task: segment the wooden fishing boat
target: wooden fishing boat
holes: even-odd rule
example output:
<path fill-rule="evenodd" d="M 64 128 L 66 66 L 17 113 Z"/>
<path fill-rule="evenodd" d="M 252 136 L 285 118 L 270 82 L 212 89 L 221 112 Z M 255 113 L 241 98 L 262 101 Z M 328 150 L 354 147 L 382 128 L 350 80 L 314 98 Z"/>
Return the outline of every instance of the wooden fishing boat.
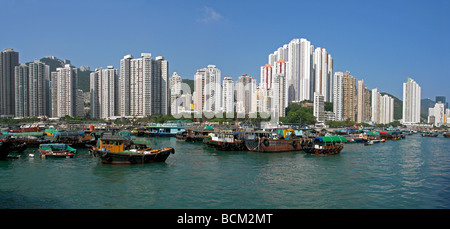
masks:
<path fill-rule="evenodd" d="M 437 132 L 422 132 L 422 136 L 425 137 L 436 137 L 440 134 Z"/>
<path fill-rule="evenodd" d="M 259 131 L 261 132 L 255 132 L 251 135 L 246 136 L 245 141 L 246 146 L 249 151 L 266 152 L 281 152 L 294 151 L 298 151 L 302 150 L 302 144 L 304 143 L 304 139 L 300 137 L 294 136 L 285 132 L 282 136 L 275 135 L 270 132 Z"/>
<path fill-rule="evenodd" d="M 216 132 L 210 133 L 208 138 L 205 139 L 205 143 L 209 146 L 222 151 L 240 151 L 247 150 L 246 146 L 245 145 L 243 132 L 223 131 L 221 132 Z"/>
<path fill-rule="evenodd" d="M 203 129 L 199 130 L 195 129 L 186 129 L 186 131 L 180 132 L 176 134 L 176 136 L 177 140 L 181 141 L 192 142 L 202 142 L 209 134 L 213 132 L 213 129 Z"/>
<path fill-rule="evenodd" d="M 347 141 L 346 138 L 339 136 L 324 136 L 322 137 L 315 137 L 313 142 L 308 142 L 310 143 L 303 147 L 303 151 L 307 153 L 318 155 L 333 155 L 338 154 L 342 151 L 343 147 L 343 143 Z"/>
<path fill-rule="evenodd" d="M 50 144 L 42 144 L 40 145 L 38 150 L 42 158 L 52 157 L 56 157 L 73 158 L 77 151 L 75 148 L 73 148 L 66 144 L 62 143 L 52 143 Z"/>
<path fill-rule="evenodd" d="M 91 148 L 90 151 L 93 156 L 100 158 L 101 162 L 105 164 L 139 164 L 157 162 L 165 162 L 169 155 L 175 153 L 175 149 L 168 147 L 161 149 L 153 149 L 148 146 L 152 143 L 142 140 L 132 140 L 128 146 L 124 144 L 127 140 L 120 136 L 109 136 L 101 138 L 97 142 L 97 146 Z"/>
<path fill-rule="evenodd" d="M 450 132 L 447 132 L 442 135 L 446 138 L 450 138 Z"/>

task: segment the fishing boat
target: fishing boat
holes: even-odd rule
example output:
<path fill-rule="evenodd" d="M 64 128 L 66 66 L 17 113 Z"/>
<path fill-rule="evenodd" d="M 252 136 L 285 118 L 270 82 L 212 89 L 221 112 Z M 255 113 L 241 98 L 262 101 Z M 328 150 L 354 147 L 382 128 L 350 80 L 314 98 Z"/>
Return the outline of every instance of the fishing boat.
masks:
<path fill-rule="evenodd" d="M 384 139 L 375 139 L 371 140 L 369 140 L 363 144 L 367 145 L 372 145 L 376 143 L 381 143 L 387 141 Z"/>
<path fill-rule="evenodd" d="M 450 132 L 447 132 L 442 135 L 446 138 L 450 138 Z"/>
<path fill-rule="evenodd" d="M 64 143 L 53 143 L 49 144 L 41 144 L 39 147 L 38 151 L 40 152 L 41 158 L 53 157 L 57 157 L 72 158 L 77 152 L 77 150 Z"/>
<path fill-rule="evenodd" d="M 302 150 L 302 144 L 304 143 L 304 139 L 299 136 L 295 136 L 294 130 L 288 129 L 284 131 L 283 135 L 279 135 L 278 133 L 263 131 L 258 131 L 246 136 L 245 141 L 246 146 L 249 151 L 266 152 L 278 152 L 297 151 Z"/>
<path fill-rule="evenodd" d="M 202 142 L 208 135 L 214 131 L 212 128 L 208 128 L 206 127 L 203 129 L 186 129 L 186 131 L 180 132 L 176 134 L 176 136 L 177 140 L 181 141 L 192 142 Z"/>
<path fill-rule="evenodd" d="M 98 140 L 96 146 L 91 148 L 90 151 L 93 156 L 100 158 L 101 162 L 105 164 L 139 164 L 155 162 L 165 162 L 169 155 L 175 153 L 175 149 L 168 147 L 161 149 L 153 149 L 148 145 L 152 144 L 148 141 L 142 140 L 132 140 L 129 145 L 123 144 L 128 140 L 123 137 L 111 135 L 111 136 L 104 137 Z"/>
<path fill-rule="evenodd" d="M 222 151 L 240 151 L 247 150 L 244 139 L 244 133 L 242 132 L 236 132 L 229 130 L 223 130 L 225 131 L 218 132 L 214 132 L 209 134 L 210 137 L 205 140 L 205 143 L 209 146 Z"/>
<path fill-rule="evenodd" d="M 434 132 L 422 132 L 422 136 L 425 137 L 437 137 L 439 134 L 440 133 Z"/>
<path fill-rule="evenodd" d="M 307 153 L 318 155 L 333 155 L 338 154 L 342 151 L 344 142 L 347 142 L 346 138 L 341 136 L 323 136 L 321 137 L 316 137 L 315 136 L 314 141 L 310 142 L 305 146 L 304 145 L 303 150 Z"/>

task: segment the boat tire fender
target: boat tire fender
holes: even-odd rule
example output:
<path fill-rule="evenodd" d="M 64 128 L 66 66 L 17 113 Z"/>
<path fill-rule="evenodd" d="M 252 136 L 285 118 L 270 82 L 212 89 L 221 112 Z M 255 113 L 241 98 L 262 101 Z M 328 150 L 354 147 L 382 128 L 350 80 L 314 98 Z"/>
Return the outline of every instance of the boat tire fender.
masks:
<path fill-rule="evenodd" d="M 264 139 L 263 142 L 263 143 L 265 146 L 269 146 L 270 143 L 269 143 L 268 139 Z"/>

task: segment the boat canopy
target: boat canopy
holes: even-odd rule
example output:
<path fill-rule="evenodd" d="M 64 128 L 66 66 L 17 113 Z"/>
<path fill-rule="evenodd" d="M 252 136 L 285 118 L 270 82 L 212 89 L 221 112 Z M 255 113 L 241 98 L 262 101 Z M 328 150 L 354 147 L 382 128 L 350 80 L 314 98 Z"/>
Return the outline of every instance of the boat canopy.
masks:
<path fill-rule="evenodd" d="M 347 139 L 345 137 L 339 136 L 324 136 L 320 137 L 315 137 L 314 141 L 329 142 L 347 142 Z"/>
<path fill-rule="evenodd" d="M 19 133 L 12 133 L 13 136 L 44 136 L 44 132 L 21 132 Z"/>
<path fill-rule="evenodd" d="M 72 152 L 76 152 L 77 151 L 76 149 L 69 146 L 65 144 L 41 144 L 39 148 L 43 150 L 68 150 Z"/>
<path fill-rule="evenodd" d="M 367 132 L 367 135 L 372 136 L 379 136 L 380 134 L 380 133 L 375 131 L 374 131 Z"/>

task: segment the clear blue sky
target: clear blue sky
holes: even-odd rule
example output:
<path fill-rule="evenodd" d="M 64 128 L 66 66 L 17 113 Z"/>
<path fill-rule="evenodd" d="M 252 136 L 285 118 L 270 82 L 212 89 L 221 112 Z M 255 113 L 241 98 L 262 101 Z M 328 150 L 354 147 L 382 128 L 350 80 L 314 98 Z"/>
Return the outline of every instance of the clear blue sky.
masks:
<path fill-rule="evenodd" d="M 52 55 L 62 59 L 69 59 L 77 67 L 87 65 L 93 69 L 110 65 L 119 68 L 120 59 L 129 54 L 139 57 L 141 52 L 151 52 L 154 56 L 163 55 L 169 62 L 170 76 L 175 71 L 184 78 L 193 79 L 196 70 L 213 64 L 222 70 L 222 77 L 231 76 L 236 80 L 241 74 L 249 74 L 259 81 L 260 67 L 267 63 L 268 54 L 295 38 L 306 38 L 316 47 L 325 47 L 335 60 L 334 71 L 350 71 L 355 78 L 364 80 L 368 89 L 377 88 L 381 91 L 390 93 L 402 99 L 402 84 L 408 76 L 414 79 L 422 86 L 422 98 L 434 98 L 438 95 L 443 95 L 450 99 L 450 0 L 413 1 L 391 1 L 302 1 L 194 0 L 167 0 L 161 1 L 139 0 L 83 0 L 71 1 L 27 0 L 0 0 L 0 49 L 13 48 L 20 53 L 20 63 Z"/>

